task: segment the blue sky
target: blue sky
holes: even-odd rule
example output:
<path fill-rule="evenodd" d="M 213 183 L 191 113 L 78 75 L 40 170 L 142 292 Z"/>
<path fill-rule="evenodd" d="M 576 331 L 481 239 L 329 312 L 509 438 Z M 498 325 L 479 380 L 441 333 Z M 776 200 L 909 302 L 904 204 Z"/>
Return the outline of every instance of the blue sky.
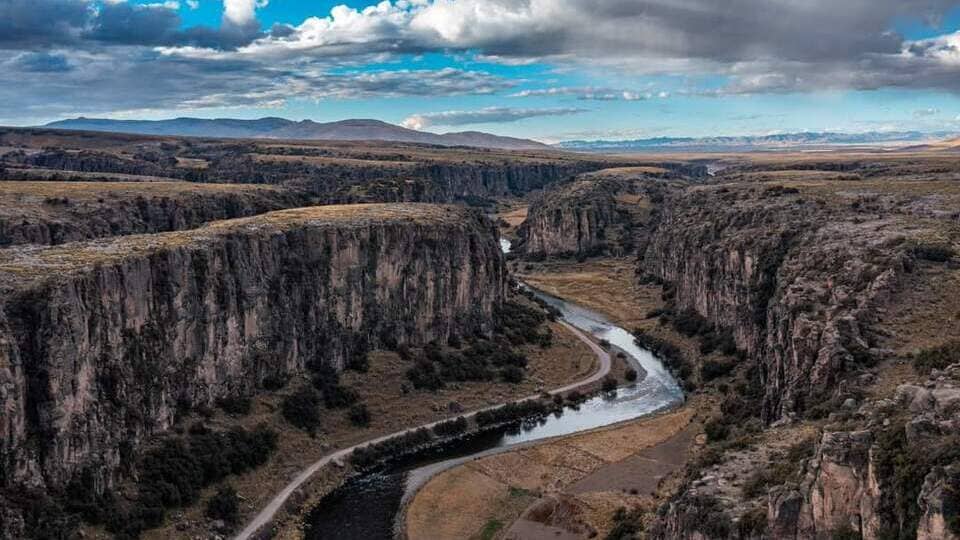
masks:
<path fill-rule="evenodd" d="M 253 118 L 267 116 L 329 121 L 347 118 L 374 118 L 436 132 L 474 130 L 545 140 L 740 135 L 803 131 L 960 131 L 960 5 L 951 0 L 810 0 L 791 2 L 768 0 L 402 0 L 381 3 L 278 0 L 212 0 L 152 2 L 137 0 L 9 0 L 0 10 L 0 124 L 30 125 L 78 115 L 153 119 L 180 116 Z"/>

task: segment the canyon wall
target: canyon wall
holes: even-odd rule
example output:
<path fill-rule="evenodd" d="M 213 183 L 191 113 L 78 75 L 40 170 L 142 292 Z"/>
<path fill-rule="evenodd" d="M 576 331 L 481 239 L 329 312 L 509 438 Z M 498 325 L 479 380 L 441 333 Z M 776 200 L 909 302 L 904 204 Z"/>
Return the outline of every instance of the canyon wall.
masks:
<path fill-rule="evenodd" d="M 661 206 L 659 225 L 652 234 L 639 270 L 662 282 L 677 310 L 692 309 L 720 328 L 732 332 L 739 348 L 758 364 L 763 392 L 763 418 L 769 422 L 801 412 L 832 396 L 843 373 L 861 363 L 873 362 L 883 357 L 870 326 L 911 262 L 897 227 L 883 227 L 883 219 L 864 219 L 853 212 L 802 197 L 797 193 L 774 187 L 694 187 L 670 195 Z"/>
<path fill-rule="evenodd" d="M 135 183 L 109 182 L 0 182 L 0 247 L 29 243 L 53 245 L 74 241 L 122 235 L 163 232 L 195 228 L 207 222 L 251 216 L 272 211 L 310 205 L 310 199 L 305 193 L 271 187 L 159 182 Z"/>
<path fill-rule="evenodd" d="M 420 344 L 452 334 L 489 333 L 493 309 L 502 299 L 505 275 L 494 225 L 478 214 L 458 207 L 423 205 L 358 205 L 290 210 L 212 224 L 191 231 L 132 236 L 53 247 L 15 247 L 0 251 L 0 427 L 0 477 L 6 486 L 23 484 L 57 489 L 82 471 L 92 471 L 99 487 L 110 486 L 141 441 L 170 427 L 178 410 L 211 405 L 217 398 L 252 394 L 265 377 L 301 372 L 309 362 L 341 367 L 351 354 L 399 343 Z"/>
<path fill-rule="evenodd" d="M 549 257 L 574 257 L 581 258 L 604 254 L 619 257 L 633 255 L 638 246 L 645 246 L 656 219 L 653 201 L 659 201 L 671 184 L 653 176 L 643 175 L 629 177 L 601 172 L 581 175 L 575 182 L 553 185 L 531 204 L 527 217 L 517 231 L 520 240 L 515 247 L 515 251 L 530 259 Z"/>

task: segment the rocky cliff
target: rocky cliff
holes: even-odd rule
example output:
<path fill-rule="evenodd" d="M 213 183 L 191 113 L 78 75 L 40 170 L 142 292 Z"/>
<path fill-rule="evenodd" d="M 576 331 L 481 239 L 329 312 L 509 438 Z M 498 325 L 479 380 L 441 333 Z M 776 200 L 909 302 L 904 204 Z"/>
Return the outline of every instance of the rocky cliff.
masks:
<path fill-rule="evenodd" d="M 843 373 L 859 364 L 874 362 L 883 355 L 869 326 L 912 263 L 903 234 L 891 221 L 873 216 L 868 220 L 855 212 L 780 187 L 710 186 L 677 191 L 666 199 L 661 207 L 659 227 L 653 232 L 640 269 L 664 284 L 677 310 L 692 309 L 720 328 L 732 332 L 740 349 L 759 365 L 763 397 L 763 418 L 769 422 L 786 415 L 799 413 L 832 396 Z"/>
<path fill-rule="evenodd" d="M 531 205 L 526 219 L 517 232 L 520 239 L 514 250 L 531 259 L 572 256 L 581 258 L 596 255 L 626 256 L 633 253 L 636 245 L 645 245 L 648 227 L 651 223 L 651 200 L 658 200 L 665 184 L 652 177 L 630 178 L 604 175 L 600 173 L 582 175 L 572 183 L 553 186 Z"/>
<path fill-rule="evenodd" d="M 301 192 L 270 187 L 164 182 L 129 183 L 119 182 L 0 182 L 0 247 L 29 243 L 54 245 L 74 241 L 113 236 L 171 231 L 194 228 L 211 221 L 245 217 L 283 209 L 310 205 L 309 197 Z"/>
<path fill-rule="evenodd" d="M 359 205 L 279 211 L 256 217 L 220 222 L 190 231 L 132 236 L 52 247 L 15 247 L 0 251 L 0 308 L 0 478 L 7 487 L 20 484 L 56 489 L 81 472 L 92 472 L 100 488 L 114 483 L 119 470 L 145 438 L 170 428 L 177 411 L 210 404 L 218 398 L 252 394 L 267 376 L 299 372 L 310 362 L 340 367 L 351 354 L 396 343 L 417 344 L 450 336 L 489 332 L 493 309 L 502 299 L 505 276 L 494 225 L 480 215 L 461 208 L 425 205 Z"/>
<path fill-rule="evenodd" d="M 949 184 L 903 179 L 857 183 L 802 180 L 698 186 L 669 193 L 660 207 L 659 220 L 637 268 L 650 281 L 662 283 L 673 321 L 704 319 L 711 332 L 730 332 L 741 352 L 733 368 L 737 377 L 703 385 L 720 399 L 713 418 L 705 423 L 709 445 L 690 465 L 681 487 L 660 510 L 649 528 L 650 538 L 867 538 L 955 538 L 960 530 L 960 443 L 957 439 L 958 367 L 946 365 L 960 360 L 960 346 L 944 342 L 957 333 L 956 301 L 960 290 L 956 262 L 956 191 Z"/>
<path fill-rule="evenodd" d="M 773 538 L 811 538 L 826 537 L 839 531 L 850 531 L 866 540 L 889 538 L 956 539 L 960 537 L 960 435 L 960 363 L 937 373 L 925 383 L 899 385 L 893 398 L 868 401 L 846 417 L 836 419 L 861 428 L 854 431 L 831 431 L 829 426 L 822 436 L 815 456 L 802 464 L 804 475 L 800 484 L 783 486 L 772 491 L 769 497 L 769 516 Z"/>

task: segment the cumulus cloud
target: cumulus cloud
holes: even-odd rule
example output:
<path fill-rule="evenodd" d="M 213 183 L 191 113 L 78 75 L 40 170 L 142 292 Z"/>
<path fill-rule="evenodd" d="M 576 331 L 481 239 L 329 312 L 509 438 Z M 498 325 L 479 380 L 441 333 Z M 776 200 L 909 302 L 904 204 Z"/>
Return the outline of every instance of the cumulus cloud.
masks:
<path fill-rule="evenodd" d="M 442 126 L 455 126 L 486 123 L 500 123 L 513 122 L 529 118 L 548 116 L 565 116 L 587 112 L 587 109 L 569 108 L 556 108 L 526 109 L 503 107 L 491 107 L 483 109 L 464 111 L 451 111 L 417 114 L 410 116 L 403 121 L 402 125 L 409 128 L 418 130 L 437 125 Z"/>
<path fill-rule="evenodd" d="M 224 0 L 221 26 L 184 26 L 178 10 L 194 8 L 196 0 L 158 0 L 150 4 L 117 0 L 0 0 L 0 45 L 10 81 L 21 81 L 23 73 L 70 73 L 55 80 L 57 93 L 46 93 L 52 107 L 83 103 L 75 96 L 87 94 L 85 85 L 101 86 L 106 95 L 147 105 L 165 100 L 162 90 L 197 103 L 242 100 L 283 86 L 297 95 L 339 95 L 349 91 L 338 87 L 346 77 L 359 85 L 357 92 L 372 95 L 418 95 L 421 86 L 402 74 L 403 84 L 382 74 L 339 76 L 332 65 L 358 66 L 404 55 L 428 53 L 461 54 L 512 66 L 539 61 L 562 67 L 607 69 L 630 75 L 653 74 L 710 74 L 728 82 L 712 90 L 691 89 L 685 94 L 714 95 L 789 92 L 834 89 L 918 88 L 960 92 L 960 32 L 911 42 L 891 30 L 894 19 L 920 17 L 934 23 L 958 4 L 958 0 L 774 0 L 387 0 L 361 9 L 343 5 L 290 24 L 277 24 L 264 32 L 256 17 L 265 0 Z M 656 97 L 647 92 L 610 88 L 560 88 L 522 91 L 518 96 L 559 95 L 586 100 L 642 100 Z M 461 83 L 471 81 L 466 72 L 438 74 L 427 82 L 440 94 L 465 92 Z M 152 80 L 154 71 L 169 77 L 133 96 L 109 88 L 140 87 L 140 80 L 119 80 L 123 77 Z M 475 93 L 490 93 L 510 86 L 485 73 Z M 105 82 L 86 77 L 98 62 L 141 68 L 99 72 Z M 23 57 L 24 52 L 57 54 L 70 50 L 61 63 L 53 57 Z M 234 88 L 219 91 L 220 82 L 228 77 Z M 214 89 L 191 77 L 209 77 Z M 280 72 L 275 81 L 266 80 L 261 74 Z"/>

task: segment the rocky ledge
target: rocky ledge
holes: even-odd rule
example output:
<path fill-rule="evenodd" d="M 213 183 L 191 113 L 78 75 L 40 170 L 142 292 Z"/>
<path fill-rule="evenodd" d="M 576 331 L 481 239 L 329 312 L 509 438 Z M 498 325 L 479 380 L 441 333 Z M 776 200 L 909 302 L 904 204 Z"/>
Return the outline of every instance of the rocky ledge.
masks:
<path fill-rule="evenodd" d="M 15 181 L 0 183 L 0 247 L 30 243 L 55 245 L 68 242 L 121 235 L 164 232 L 194 228 L 211 221 L 252 216 L 275 210 L 305 206 L 310 202 L 305 193 L 266 186 L 207 184 L 192 184 L 184 182 L 50 182 Z"/>

